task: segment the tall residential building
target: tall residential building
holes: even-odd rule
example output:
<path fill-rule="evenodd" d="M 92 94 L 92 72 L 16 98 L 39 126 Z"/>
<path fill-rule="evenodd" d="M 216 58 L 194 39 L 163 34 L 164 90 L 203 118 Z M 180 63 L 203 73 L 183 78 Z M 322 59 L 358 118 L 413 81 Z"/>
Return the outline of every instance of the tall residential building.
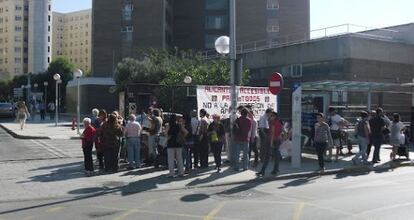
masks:
<path fill-rule="evenodd" d="M 229 34 L 229 0 L 93 0 L 93 7 L 92 12 L 93 20 L 92 71 L 94 76 L 111 76 L 116 63 L 125 57 L 139 57 L 141 49 L 152 48 L 176 48 L 185 50 L 189 49 L 199 51 L 213 49 L 215 39 L 219 36 Z M 237 25 L 236 36 L 238 45 L 255 41 L 269 42 L 273 43 L 281 39 L 300 40 L 309 39 L 310 19 L 310 5 L 309 0 L 237 0 Z"/>
<path fill-rule="evenodd" d="M 52 50 L 52 57 L 53 59 L 59 56 L 65 57 L 75 64 L 76 68 L 86 71 L 91 69 L 91 51 L 92 21 L 91 10 L 89 9 L 63 14 L 64 13 L 53 12 L 52 25 L 53 29 Z"/>
<path fill-rule="evenodd" d="M 51 0 L 0 0 L 0 80 L 10 79 L 15 76 L 27 73 L 38 73 L 46 70 L 51 58 Z"/>

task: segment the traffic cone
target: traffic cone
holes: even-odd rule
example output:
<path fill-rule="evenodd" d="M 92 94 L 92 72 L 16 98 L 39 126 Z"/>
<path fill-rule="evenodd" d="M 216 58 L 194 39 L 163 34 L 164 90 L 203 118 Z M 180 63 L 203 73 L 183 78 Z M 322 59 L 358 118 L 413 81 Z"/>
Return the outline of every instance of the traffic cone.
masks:
<path fill-rule="evenodd" d="M 72 130 L 75 130 L 76 121 L 74 116 L 72 119 Z"/>

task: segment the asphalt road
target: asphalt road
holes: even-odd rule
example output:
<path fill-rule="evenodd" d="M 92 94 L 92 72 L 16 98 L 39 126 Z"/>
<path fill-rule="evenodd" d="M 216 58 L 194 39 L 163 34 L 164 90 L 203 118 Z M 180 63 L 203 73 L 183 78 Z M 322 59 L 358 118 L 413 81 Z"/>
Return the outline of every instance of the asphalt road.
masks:
<path fill-rule="evenodd" d="M 205 188 L 139 192 L 142 190 L 131 184 L 107 189 L 100 194 L 85 198 L 80 194 L 94 191 L 99 189 L 87 189 L 79 190 L 79 197 L 34 201 L 11 202 L 0 204 L 0 220 L 19 219 L 40 219 L 44 220 L 53 219 L 106 219 L 110 220 L 157 219 L 274 219 L 287 219 L 291 220 L 308 219 L 364 219 L 411 219 L 414 212 L 414 188 L 412 184 L 414 180 L 414 169 L 407 167 L 384 173 L 365 173 L 308 178 L 267 182 L 252 182 L 240 185 L 235 185 Z"/>

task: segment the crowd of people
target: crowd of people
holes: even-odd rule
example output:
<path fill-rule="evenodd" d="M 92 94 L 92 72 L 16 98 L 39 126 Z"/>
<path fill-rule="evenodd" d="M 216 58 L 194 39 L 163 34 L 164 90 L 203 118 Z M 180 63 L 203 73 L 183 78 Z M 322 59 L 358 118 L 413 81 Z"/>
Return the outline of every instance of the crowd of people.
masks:
<path fill-rule="evenodd" d="M 99 172 L 112 173 L 118 171 L 120 162 L 127 163 L 127 170 L 138 169 L 143 165 L 148 166 L 164 166 L 169 169 L 168 177 L 181 177 L 196 169 L 205 169 L 209 167 L 209 154 L 213 154 L 215 170 L 220 174 L 223 162 L 229 164 L 234 171 L 243 171 L 261 164 L 256 175 L 263 176 L 270 161 L 275 161 L 271 174 L 276 176 L 279 172 L 279 162 L 282 157 L 280 147 L 283 142 L 290 139 L 290 132 L 288 128 L 273 109 L 267 109 L 257 122 L 253 110 L 248 106 L 242 106 L 237 109 L 236 113 L 225 118 L 218 114 L 209 115 L 206 110 L 202 109 L 198 112 L 194 110 L 188 114 L 181 115 L 171 114 L 164 116 L 160 109 L 151 109 L 139 115 L 130 114 L 126 121 L 116 111 L 109 114 L 104 110 L 93 109 L 91 118 L 83 119 L 85 129 L 82 135 L 82 145 L 84 153 L 86 175 L 94 175 L 94 168 L 92 156 L 93 146 L 95 146 Z M 351 161 L 355 164 L 369 164 L 367 160 L 373 145 L 374 149 L 372 164 L 380 161 L 380 149 L 387 135 L 393 148 L 390 158 L 394 160 L 399 147 L 402 143 L 401 136 L 405 129 L 401 122 L 398 114 L 394 114 L 392 122 L 384 115 L 382 109 L 378 109 L 369 115 L 366 111 L 361 112 L 359 120 L 355 127 L 355 137 L 358 141 L 360 150 Z M 342 154 L 342 148 L 340 130 L 350 122 L 339 115 L 334 108 L 330 108 L 328 118 L 321 113 L 317 113 L 314 128 L 313 142 L 318 158 L 320 172 L 324 172 L 326 162 L 332 161 L 333 150 L 336 150 L 335 160 Z M 226 158 L 222 160 L 222 152 L 226 152 Z"/>

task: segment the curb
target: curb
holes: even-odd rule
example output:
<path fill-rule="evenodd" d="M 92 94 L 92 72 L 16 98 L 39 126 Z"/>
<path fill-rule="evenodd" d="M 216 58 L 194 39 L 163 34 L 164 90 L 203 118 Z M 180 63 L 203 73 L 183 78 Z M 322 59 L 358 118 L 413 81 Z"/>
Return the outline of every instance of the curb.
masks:
<path fill-rule="evenodd" d="M 17 134 L 3 125 L 4 124 L 0 124 L 0 127 L 4 129 L 6 132 L 12 136 L 17 139 L 51 139 L 50 137 L 40 136 L 35 136 L 21 135 Z"/>

